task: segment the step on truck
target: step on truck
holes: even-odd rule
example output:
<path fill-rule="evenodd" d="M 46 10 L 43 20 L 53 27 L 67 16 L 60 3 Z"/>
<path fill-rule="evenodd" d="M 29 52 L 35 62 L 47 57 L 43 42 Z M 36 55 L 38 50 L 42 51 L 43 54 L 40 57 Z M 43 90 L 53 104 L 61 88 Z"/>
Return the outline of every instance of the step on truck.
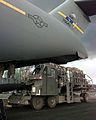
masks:
<path fill-rule="evenodd" d="M 10 104 L 30 104 L 34 109 L 38 110 L 42 109 L 45 105 L 47 105 L 51 108 L 54 108 L 58 103 L 62 103 L 67 102 L 65 103 L 83 102 L 87 102 L 88 100 L 88 92 L 90 88 L 90 86 L 86 78 L 85 79 L 85 75 L 82 70 L 80 70 L 76 68 L 66 67 L 51 63 L 45 63 L 47 64 L 42 64 L 35 66 L 35 68 L 31 75 L 29 76 L 28 77 L 28 81 L 27 79 L 26 83 L 29 87 L 31 85 L 30 89 L 18 91 L 19 92 L 13 92 L 13 94 L 9 97 L 8 102 Z"/>

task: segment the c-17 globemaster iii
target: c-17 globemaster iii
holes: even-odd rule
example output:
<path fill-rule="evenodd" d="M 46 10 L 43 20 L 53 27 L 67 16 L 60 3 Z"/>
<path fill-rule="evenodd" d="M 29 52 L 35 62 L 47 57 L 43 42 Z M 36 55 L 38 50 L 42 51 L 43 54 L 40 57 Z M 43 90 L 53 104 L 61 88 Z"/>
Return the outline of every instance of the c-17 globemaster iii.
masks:
<path fill-rule="evenodd" d="M 64 63 L 75 60 L 83 58 L 87 58 L 87 54 L 85 49 L 80 40 L 82 35 L 83 35 L 85 30 L 88 25 L 89 21 L 88 17 L 83 12 L 74 2 L 74 1 L 67 0 L 61 5 L 53 10 L 49 13 L 47 13 L 42 10 L 33 4 L 29 2 L 26 0 L 21 1 L 19 0 L 0 0 L 0 52 L 0 63 L 4 64 L 5 68 L 6 67 L 11 63 L 15 65 L 17 67 L 28 65 L 36 64 L 45 62 Z"/>
<path fill-rule="evenodd" d="M 82 2 L 82 0 L 66 0 L 59 6 L 54 9 L 48 13 L 47 13 L 38 7 L 33 4 L 31 0 L 29 0 L 30 2 L 26 0 L 21 1 L 19 0 L 0 0 L 0 64 L 3 64 L 4 68 L 7 69 L 10 63 L 15 65 L 15 67 L 19 67 L 29 65 L 42 63 L 47 62 L 52 62 L 60 64 L 66 63 L 70 61 L 76 60 L 84 58 L 87 58 L 87 53 L 81 41 L 80 41 L 90 21 L 89 16 L 95 14 L 96 9 L 91 9 L 93 8 L 88 9 L 83 5 L 93 4 L 91 3 L 96 4 L 96 2 L 94 1 L 87 0 Z"/>

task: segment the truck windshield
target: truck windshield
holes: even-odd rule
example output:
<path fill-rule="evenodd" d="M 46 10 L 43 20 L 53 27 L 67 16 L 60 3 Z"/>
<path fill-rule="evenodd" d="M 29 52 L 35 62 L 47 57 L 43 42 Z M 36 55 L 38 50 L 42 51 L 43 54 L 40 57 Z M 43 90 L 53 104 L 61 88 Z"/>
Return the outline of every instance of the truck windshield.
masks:
<path fill-rule="evenodd" d="M 44 65 L 37 65 L 33 72 L 32 71 L 32 75 L 39 74 L 40 74 L 42 70 L 44 67 Z"/>

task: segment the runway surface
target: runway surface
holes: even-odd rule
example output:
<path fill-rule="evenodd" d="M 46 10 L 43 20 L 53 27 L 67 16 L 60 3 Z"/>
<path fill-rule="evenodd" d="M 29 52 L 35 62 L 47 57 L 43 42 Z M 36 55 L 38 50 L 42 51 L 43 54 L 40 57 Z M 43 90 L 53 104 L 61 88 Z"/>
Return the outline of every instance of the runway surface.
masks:
<path fill-rule="evenodd" d="M 57 108 L 51 109 L 47 107 L 44 108 L 40 111 L 36 111 L 27 106 L 28 107 L 23 107 L 11 108 L 7 108 L 6 112 L 7 111 L 8 120 L 96 120 L 96 100 L 93 100 L 93 101 L 86 103 L 82 103 L 66 104 L 60 104 L 55 107 Z"/>

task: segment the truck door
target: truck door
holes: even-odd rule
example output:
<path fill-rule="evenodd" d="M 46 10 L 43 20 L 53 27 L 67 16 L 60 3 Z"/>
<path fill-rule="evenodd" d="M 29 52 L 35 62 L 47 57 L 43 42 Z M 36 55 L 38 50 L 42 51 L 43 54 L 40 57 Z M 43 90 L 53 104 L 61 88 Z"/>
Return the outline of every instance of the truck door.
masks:
<path fill-rule="evenodd" d="M 58 93 L 58 89 L 57 80 L 56 71 L 53 67 L 52 69 L 49 65 L 49 67 L 47 67 L 47 71 L 46 84 L 46 88 L 47 92 L 46 90 L 47 94 L 48 95 L 57 95 Z"/>

